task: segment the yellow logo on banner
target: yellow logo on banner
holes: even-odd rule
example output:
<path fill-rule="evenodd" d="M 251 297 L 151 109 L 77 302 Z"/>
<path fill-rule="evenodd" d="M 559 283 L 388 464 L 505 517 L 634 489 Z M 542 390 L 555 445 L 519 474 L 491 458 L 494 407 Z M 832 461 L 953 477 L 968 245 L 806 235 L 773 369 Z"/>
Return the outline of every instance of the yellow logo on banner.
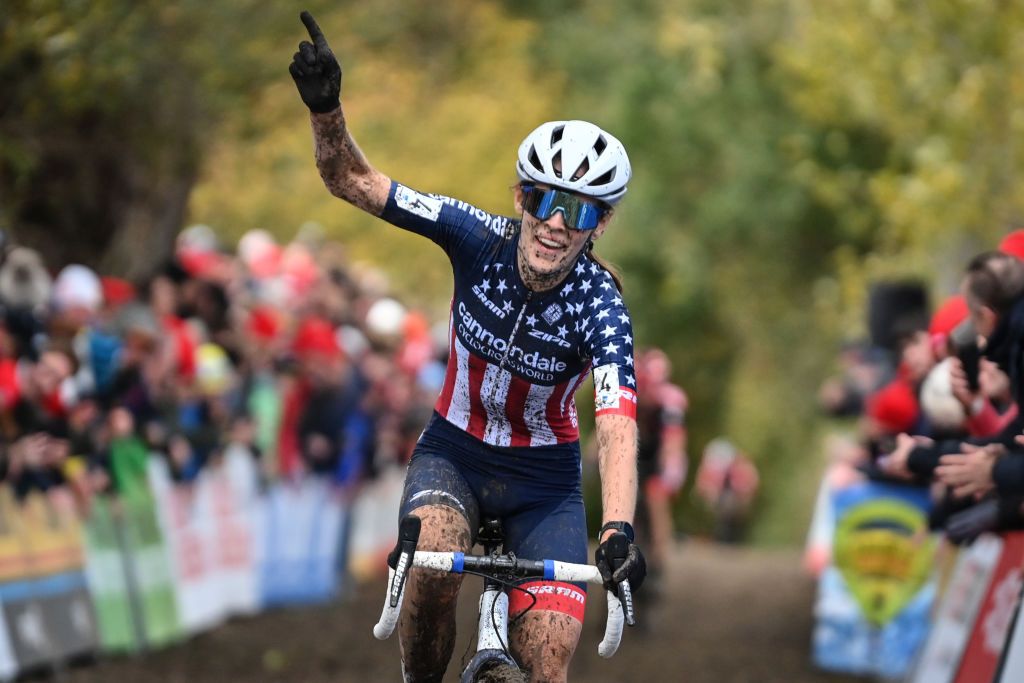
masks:
<path fill-rule="evenodd" d="M 928 531 L 926 515 L 920 508 L 892 498 L 872 500 L 852 506 L 838 523 L 834 539 L 834 562 L 868 621 L 877 626 L 884 625 L 900 612 L 926 582 L 933 564 L 935 542 Z"/>

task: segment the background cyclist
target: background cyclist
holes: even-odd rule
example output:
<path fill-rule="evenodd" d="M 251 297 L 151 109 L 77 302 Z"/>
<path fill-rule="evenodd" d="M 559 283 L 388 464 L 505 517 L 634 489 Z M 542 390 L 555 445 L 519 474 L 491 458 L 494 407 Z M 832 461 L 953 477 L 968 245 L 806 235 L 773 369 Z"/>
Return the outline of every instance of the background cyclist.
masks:
<path fill-rule="evenodd" d="M 445 384 L 410 463 L 401 514 L 414 511 L 423 521 L 419 547 L 424 550 L 469 551 L 482 513 L 502 517 L 507 549 L 527 557 L 586 562 L 588 550 L 581 488 L 578 426 L 573 393 L 593 368 L 599 465 L 602 482 L 603 524 L 596 559 L 609 588 L 626 576 L 638 588 L 646 571 L 643 556 L 631 541 L 625 562 L 613 573 L 607 550 L 607 540 L 617 533 L 630 537 L 636 497 L 636 386 L 633 364 L 631 326 L 616 277 L 592 254 L 593 243 L 603 235 L 632 172 L 624 149 L 617 139 L 591 124 L 579 121 L 543 123 L 520 145 L 514 199 L 517 220 L 490 214 L 457 199 L 420 193 L 394 181 L 371 166 L 353 140 L 340 105 L 341 69 L 321 31 L 308 12 L 301 16 L 313 42 L 302 41 L 289 68 L 303 101 L 310 109 L 318 170 L 331 193 L 400 227 L 427 236 L 449 254 L 455 279 L 450 331 L 450 356 Z M 509 632 L 513 652 L 537 681 L 564 681 L 581 631 L 585 587 L 539 583 L 529 586 L 537 602 Z M 400 630 L 405 681 L 441 681 L 453 648 L 458 578 L 415 571 L 410 577 Z M 510 614 L 522 613 L 534 600 L 515 590 L 510 597 Z"/>
<path fill-rule="evenodd" d="M 650 580 L 656 580 L 663 570 L 672 544 L 674 527 L 671 504 L 685 483 L 687 474 L 687 436 L 685 418 L 688 398 L 681 388 L 670 381 L 671 361 L 661 349 L 651 348 L 638 354 L 636 362 L 639 391 L 637 418 L 639 435 L 638 466 L 640 501 L 638 514 L 637 535 L 648 549 Z M 648 586 L 645 593 L 650 593 L 652 586 Z"/>

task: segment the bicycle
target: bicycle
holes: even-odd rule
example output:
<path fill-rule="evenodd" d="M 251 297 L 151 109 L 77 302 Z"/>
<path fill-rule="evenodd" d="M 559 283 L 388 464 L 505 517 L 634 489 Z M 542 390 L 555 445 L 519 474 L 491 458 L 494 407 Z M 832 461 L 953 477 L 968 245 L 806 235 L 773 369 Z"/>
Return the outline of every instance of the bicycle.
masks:
<path fill-rule="evenodd" d="M 388 558 L 389 571 L 388 588 L 381 617 L 372 632 L 378 640 L 386 640 L 395 629 L 401 608 L 408 571 L 412 567 L 427 568 L 451 573 L 479 575 L 484 579 L 484 588 L 479 601 L 477 651 L 461 674 L 460 683 L 482 683 L 486 681 L 526 682 L 527 678 L 508 650 L 508 597 L 503 588 L 523 579 L 535 578 L 554 581 L 604 583 L 596 566 L 548 560 L 530 560 L 516 557 L 514 553 L 499 554 L 498 549 L 504 542 L 499 519 L 490 518 L 483 520 L 477 541 L 484 549 L 484 555 L 469 555 L 459 552 L 416 551 L 420 530 L 420 519 L 411 515 L 400 521 L 398 542 Z M 634 625 L 633 599 L 628 580 L 617 585 L 619 596 L 607 591 L 608 615 L 603 638 L 598 647 L 599 656 L 610 658 L 619 648 L 624 624 Z M 625 558 L 628 548 L 626 539 L 613 537 L 609 542 L 609 556 Z"/>

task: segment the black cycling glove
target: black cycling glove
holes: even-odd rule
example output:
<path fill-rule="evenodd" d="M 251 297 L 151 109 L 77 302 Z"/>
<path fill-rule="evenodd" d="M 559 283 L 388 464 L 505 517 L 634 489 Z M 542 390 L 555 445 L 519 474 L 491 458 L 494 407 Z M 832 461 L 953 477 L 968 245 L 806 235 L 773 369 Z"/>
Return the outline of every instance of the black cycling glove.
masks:
<path fill-rule="evenodd" d="M 618 595 L 616 587 L 618 583 L 625 579 L 629 579 L 630 589 L 635 592 L 642 584 L 647 573 L 646 560 L 635 543 L 631 542 L 626 534 L 620 531 L 613 534 L 600 544 L 595 553 L 595 563 L 601 574 L 605 588 Z"/>
<path fill-rule="evenodd" d="M 303 101 L 313 113 L 324 113 L 332 111 L 340 106 L 341 69 L 319 26 L 309 12 L 303 11 L 300 15 L 301 20 L 307 29 L 313 42 L 303 41 L 299 44 L 299 51 L 294 54 L 289 70 Z"/>

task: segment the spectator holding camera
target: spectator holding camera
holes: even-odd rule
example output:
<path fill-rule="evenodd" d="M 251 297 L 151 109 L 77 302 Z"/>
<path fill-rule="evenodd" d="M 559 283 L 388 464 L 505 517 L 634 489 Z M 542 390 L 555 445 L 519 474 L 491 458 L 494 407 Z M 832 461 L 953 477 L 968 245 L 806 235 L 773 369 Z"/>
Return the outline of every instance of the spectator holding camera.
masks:
<path fill-rule="evenodd" d="M 1024 493 L 1024 444 L 1019 439 L 1023 421 L 1017 416 L 999 433 L 991 437 L 969 439 L 966 443 L 955 441 L 932 443 L 901 435 L 894 451 L 879 463 L 883 470 L 893 476 L 905 478 L 934 478 L 949 487 L 955 498 L 972 500 L 994 495 L 981 512 L 972 509 L 964 513 L 977 525 L 983 523 L 1005 527 L 1022 525 L 1019 499 Z M 1013 256 L 1000 252 L 987 252 L 976 257 L 968 264 L 962 287 L 969 313 L 983 357 L 1007 373 L 1010 398 L 1019 405 L 1024 395 L 1024 369 L 1021 364 L 1024 347 L 1024 263 Z M 960 519 L 949 521 L 957 530 Z M 994 378 L 992 390 L 999 386 Z"/>

